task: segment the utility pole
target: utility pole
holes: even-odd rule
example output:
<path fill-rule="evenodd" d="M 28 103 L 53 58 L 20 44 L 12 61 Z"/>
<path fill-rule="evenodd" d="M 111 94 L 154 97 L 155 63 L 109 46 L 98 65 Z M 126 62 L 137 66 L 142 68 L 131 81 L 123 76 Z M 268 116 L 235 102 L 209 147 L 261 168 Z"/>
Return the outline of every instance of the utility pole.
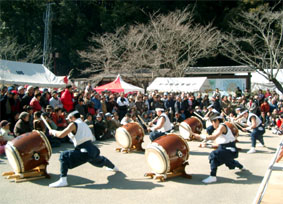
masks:
<path fill-rule="evenodd" d="M 50 39 L 51 37 L 51 27 L 52 15 L 52 11 L 51 6 L 55 3 L 48 3 L 46 6 L 46 10 L 44 20 L 45 27 L 44 32 L 44 36 L 43 53 L 43 59 L 42 64 L 46 66 L 47 67 L 49 67 L 47 63 L 48 62 L 49 54 L 51 47 Z"/>

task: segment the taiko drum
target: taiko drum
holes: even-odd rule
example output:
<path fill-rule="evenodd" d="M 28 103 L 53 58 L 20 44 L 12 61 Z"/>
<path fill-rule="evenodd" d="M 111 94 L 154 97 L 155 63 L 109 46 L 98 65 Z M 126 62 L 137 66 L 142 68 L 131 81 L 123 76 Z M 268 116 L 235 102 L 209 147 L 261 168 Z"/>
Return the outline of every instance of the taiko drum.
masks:
<path fill-rule="evenodd" d="M 186 141 L 180 136 L 176 134 L 168 134 L 160 137 L 153 141 L 147 148 L 145 152 L 146 160 L 150 167 L 153 172 L 159 174 L 165 174 L 174 170 L 180 167 L 188 160 L 189 156 L 189 147 Z"/>
<path fill-rule="evenodd" d="M 141 147 L 141 145 L 143 142 L 144 135 L 144 131 L 143 129 L 138 123 L 134 122 L 133 123 L 129 123 L 122 126 L 117 129 L 115 134 L 115 138 L 118 144 L 124 148 L 130 148 L 134 146 L 139 147 Z"/>
<path fill-rule="evenodd" d="M 23 134 L 8 142 L 5 147 L 5 152 L 9 162 L 13 169 L 15 173 L 22 173 L 31 170 L 36 167 L 42 165 L 42 164 L 47 165 L 52 153 L 52 149 L 48 139 L 43 132 L 39 131 L 34 131 L 27 133 Z"/>
<path fill-rule="evenodd" d="M 185 139 L 191 139 L 192 137 L 192 133 L 195 133 L 200 134 L 203 128 L 202 121 L 198 118 L 193 116 L 189 118 L 188 118 L 181 123 L 179 127 L 179 132 L 181 136 Z"/>

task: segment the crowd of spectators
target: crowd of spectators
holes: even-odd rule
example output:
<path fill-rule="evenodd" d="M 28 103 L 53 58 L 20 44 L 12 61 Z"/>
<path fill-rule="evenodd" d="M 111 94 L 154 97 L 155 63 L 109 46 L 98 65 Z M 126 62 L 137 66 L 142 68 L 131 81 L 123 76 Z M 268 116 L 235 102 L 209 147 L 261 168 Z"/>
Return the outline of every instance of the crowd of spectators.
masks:
<path fill-rule="evenodd" d="M 176 124 L 181 122 L 192 115 L 196 112 L 201 115 L 205 115 L 208 106 L 212 104 L 214 109 L 220 112 L 224 112 L 226 116 L 236 115 L 236 109 L 247 109 L 261 117 L 263 123 L 266 128 L 276 127 L 276 133 L 283 133 L 283 101 L 275 91 L 265 90 L 260 90 L 255 93 L 250 93 L 247 89 L 243 91 L 238 88 L 233 94 L 224 95 L 217 89 L 210 94 L 204 93 L 159 93 L 157 90 L 149 94 L 135 93 L 125 95 L 124 93 L 112 93 L 109 91 L 98 93 L 89 85 L 83 90 L 68 85 L 65 89 L 51 89 L 28 86 L 2 86 L 0 94 L 0 105 L 1 111 L 0 118 L 1 124 L 0 141 L 4 142 L 34 129 L 44 131 L 48 137 L 48 132 L 43 125 L 39 125 L 35 122 L 39 120 L 42 113 L 53 129 L 61 130 L 65 128 L 68 124 L 65 118 L 70 111 L 77 110 L 81 115 L 81 119 L 88 124 L 97 140 L 103 140 L 113 137 L 116 128 L 130 121 L 138 121 L 138 116 L 142 118 L 146 122 L 151 121 L 155 116 L 155 108 L 162 108 L 166 111 L 172 123 Z M 50 137 L 52 146 L 59 146 L 62 141 L 55 141 Z"/>

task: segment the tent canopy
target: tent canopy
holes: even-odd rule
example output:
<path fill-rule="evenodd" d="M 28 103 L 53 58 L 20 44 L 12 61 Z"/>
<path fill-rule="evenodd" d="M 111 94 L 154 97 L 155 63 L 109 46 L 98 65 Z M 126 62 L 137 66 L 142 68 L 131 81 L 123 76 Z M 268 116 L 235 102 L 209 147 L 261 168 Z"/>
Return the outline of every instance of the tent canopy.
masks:
<path fill-rule="evenodd" d="M 207 77 L 190 77 L 192 78 L 186 77 L 171 78 L 161 77 L 157 77 L 150 85 L 147 89 L 147 91 L 152 91 L 157 90 L 160 92 L 191 92 L 204 91 L 204 85 L 207 85 Z"/>
<path fill-rule="evenodd" d="M 114 81 L 98 87 L 94 88 L 94 90 L 95 90 L 100 93 L 100 92 L 104 91 L 119 92 L 117 93 L 124 92 L 126 95 L 126 93 L 135 92 L 140 92 L 144 93 L 144 89 L 141 88 L 130 84 L 126 82 L 122 79 L 120 75 L 118 75 Z"/>
<path fill-rule="evenodd" d="M 251 80 L 251 91 L 256 91 L 260 89 L 264 90 L 268 88 L 268 89 L 273 90 L 274 90 L 278 93 L 280 93 L 280 92 L 275 86 L 273 82 L 271 82 L 264 77 L 259 73 L 258 72 L 254 72 L 250 75 L 252 75 Z M 281 83 L 283 83 L 283 70 L 279 70 L 278 75 L 277 73 L 276 79 Z M 270 70 L 265 70 L 266 72 L 270 72 Z M 273 70 L 274 72 L 275 74 L 277 70 Z"/>
<path fill-rule="evenodd" d="M 3 84 L 12 84 L 25 85 L 25 84 L 43 87 L 63 87 L 66 85 L 63 81 L 61 76 L 61 78 L 56 76 L 49 70 L 43 65 L 39 64 L 28 63 L 11 61 L 4 60 L 0 60 L 0 83 Z"/>

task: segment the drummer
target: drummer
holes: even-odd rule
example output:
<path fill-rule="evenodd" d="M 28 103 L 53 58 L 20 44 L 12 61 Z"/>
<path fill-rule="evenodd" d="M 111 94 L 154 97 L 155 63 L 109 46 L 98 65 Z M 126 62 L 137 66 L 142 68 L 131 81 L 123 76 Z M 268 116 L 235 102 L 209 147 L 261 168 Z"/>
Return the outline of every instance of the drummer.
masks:
<path fill-rule="evenodd" d="M 50 134 L 51 134 L 59 138 L 63 138 L 68 135 L 73 142 L 76 149 L 64 151 L 60 154 L 61 172 L 59 180 L 49 185 L 49 187 L 63 187 L 68 185 L 67 178 L 67 174 L 68 170 L 79 166 L 87 162 L 97 167 L 101 167 L 106 166 L 107 170 L 116 172 L 119 171 L 117 167 L 115 167 L 113 163 L 106 158 L 107 157 L 100 156 L 100 151 L 92 142 L 94 138 L 90 129 L 87 124 L 80 119 L 80 115 L 78 111 L 74 111 L 69 114 L 67 118 L 71 123 L 62 131 L 50 130 Z"/>
<path fill-rule="evenodd" d="M 262 121 L 261 120 L 258 116 L 253 113 L 247 111 L 249 110 L 246 110 L 241 113 L 241 116 L 247 119 L 247 125 L 241 130 L 246 131 L 252 130 L 250 131 L 252 131 L 250 135 L 251 137 L 252 146 L 250 150 L 247 152 L 248 154 L 255 153 L 256 151 L 255 146 L 256 148 L 256 141 L 257 139 L 260 143 L 259 147 L 260 146 L 265 147 L 263 137 L 263 135 L 265 132 L 264 126 L 261 125 Z"/>
<path fill-rule="evenodd" d="M 229 169 L 233 169 L 238 168 L 242 170 L 244 170 L 243 165 L 234 159 L 238 157 L 238 151 L 235 145 L 235 138 L 230 128 L 223 123 L 223 117 L 219 114 L 215 114 L 214 117 L 211 117 L 212 124 L 215 130 L 212 135 L 199 135 L 195 133 L 192 134 L 198 139 L 209 140 L 215 140 L 215 141 L 218 145 L 218 146 L 217 150 L 212 151 L 209 156 L 210 168 L 211 169 L 210 176 L 202 181 L 204 183 L 209 184 L 207 183 L 212 183 L 217 181 L 216 175 L 217 171 L 217 168 L 223 164 L 225 164 Z"/>
<path fill-rule="evenodd" d="M 170 133 L 170 132 L 172 129 L 172 125 L 169 118 L 165 112 L 164 114 L 164 109 L 162 108 L 156 108 L 155 110 L 158 117 L 157 117 L 150 122 L 149 125 L 150 127 L 147 129 L 150 131 L 152 131 L 149 136 L 151 141 L 152 141 L 163 135 L 167 134 L 165 133 Z M 152 125 L 155 123 L 156 121 L 156 125 Z"/>

